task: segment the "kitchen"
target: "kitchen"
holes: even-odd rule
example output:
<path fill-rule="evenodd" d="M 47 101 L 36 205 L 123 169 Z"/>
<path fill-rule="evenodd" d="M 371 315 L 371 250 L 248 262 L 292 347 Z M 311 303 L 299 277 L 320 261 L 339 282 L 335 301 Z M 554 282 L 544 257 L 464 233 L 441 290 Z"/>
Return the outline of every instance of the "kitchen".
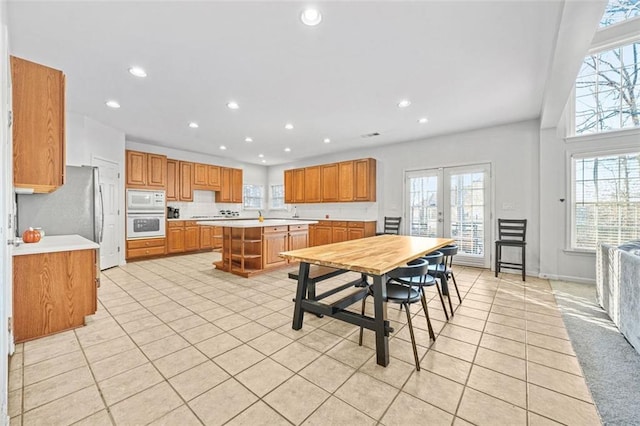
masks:
<path fill-rule="evenodd" d="M 376 231 L 381 231 L 384 216 L 403 216 L 403 233 L 409 233 L 408 202 L 411 196 L 404 182 L 413 178 L 411 172 L 424 169 L 456 173 L 460 168 L 479 165 L 486 168 L 486 217 L 528 217 L 531 227 L 527 236 L 528 273 L 533 278 L 564 278 L 583 282 L 594 282 L 593 257 L 563 252 L 564 241 L 558 241 L 557 235 L 563 235 L 566 225 L 560 224 L 565 215 L 565 204 L 557 200 L 565 198 L 565 187 L 559 188 L 556 182 L 565 180 L 565 141 L 556 134 L 556 123 L 562 129 L 561 108 L 552 119 L 553 126 L 541 127 L 539 110 L 547 84 L 536 76 L 540 69 L 549 70 L 554 49 L 570 49 L 552 36 L 570 24 L 570 14 L 562 14 L 557 23 L 547 16 L 559 17 L 562 7 L 573 7 L 562 2 L 546 4 L 547 11 L 528 4 L 525 15 L 533 14 L 532 26 L 542 27 L 542 30 L 527 27 L 535 43 L 525 37 L 521 40 L 522 52 L 534 52 L 538 46 L 546 46 L 541 54 L 519 54 L 518 59 L 527 65 L 522 77 L 504 83 L 502 76 L 486 87 L 514 86 L 503 90 L 517 93 L 522 86 L 532 99 L 528 111 L 494 105 L 476 107 L 463 125 L 458 118 L 444 127 L 444 117 L 438 117 L 436 111 L 444 107 L 426 103 L 426 95 L 418 89 L 420 79 L 414 79 L 414 86 L 388 84 L 389 87 L 370 90 L 370 93 L 379 93 L 364 103 L 381 106 L 368 120 L 358 113 L 347 114 L 354 107 L 336 108 L 346 116 L 341 119 L 353 126 L 347 133 L 337 125 L 332 134 L 326 134 L 327 130 L 314 128 L 313 117 L 328 117 L 337 122 L 339 114 L 327 112 L 359 79 L 369 79 L 374 88 L 379 81 L 390 81 L 385 64 L 361 62 L 358 54 L 344 55 L 337 48 L 335 61 L 331 64 L 345 75 L 332 82 L 336 89 L 323 98 L 322 93 L 313 92 L 319 109 L 303 112 L 303 92 L 289 97 L 286 106 L 263 105 L 257 94 L 264 94 L 265 88 L 244 82 L 247 89 L 220 90 L 207 76 L 187 77 L 199 84 L 188 85 L 181 76 L 189 72 L 190 57 L 175 51 L 176 58 L 161 64 L 151 55 L 139 63 L 133 48 L 119 39 L 131 40 L 140 36 L 138 33 L 118 36 L 117 40 L 96 40 L 97 50 L 107 53 L 118 49 L 123 55 L 114 55 L 109 62 L 96 59 L 86 70 L 69 60 L 74 55 L 71 45 L 81 42 L 72 35 L 67 35 L 69 46 L 59 43 L 62 50 L 48 49 L 36 30 L 39 24 L 53 33 L 52 25 L 27 5 L 3 3 L 3 12 L 8 10 L 9 18 L 3 13 L 3 24 L 8 23 L 11 37 L 7 52 L 64 72 L 67 79 L 67 107 L 65 114 L 66 166 L 98 166 L 104 179 L 102 189 L 109 188 L 104 209 L 109 238 L 100 249 L 100 268 L 110 268 L 101 274 L 102 286 L 98 291 L 101 304 L 88 322 L 105 320 L 107 333 L 113 332 L 114 340 L 124 337 L 113 325 L 113 318 L 105 318 L 105 310 L 112 314 L 127 305 L 117 301 L 122 298 L 132 304 L 147 300 L 131 296 L 136 293 L 136 287 L 125 290 L 127 277 L 159 300 L 168 295 L 158 293 L 161 288 L 146 280 L 149 275 L 160 282 L 166 278 L 157 274 L 161 270 L 171 276 L 171 268 L 194 280 L 192 288 L 203 290 L 202 282 L 213 285 L 205 293 L 218 296 L 204 301 L 196 291 L 187 296 L 203 306 L 199 313 L 207 313 L 199 320 L 190 316 L 179 317 L 186 307 L 180 303 L 180 297 L 159 303 L 162 309 L 146 303 L 126 313 L 140 326 L 145 318 L 159 334 L 149 341 L 140 328 L 129 332 L 139 338 L 135 344 L 145 348 L 145 356 L 158 349 L 149 345 L 168 336 L 159 337 L 167 328 L 149 317 L 163 318 L 164 323 L 190 318 L 193 322 L 187 330 L 206 329 L 210 336 L 196 342 L 208 358 L 220 358 L 230 368 L 224 371 L 236 371 L 223 355 L 204 343 L 214 337 L 214 327 L 225 331 L 226 343 L 235 348 L 235 340 L 247 339 L 263 327 L 271 329 L 265 335 L 275 339 L 289 338 L 283 328 L 285 315 L 279 311 L 286 308 L 284 299 L 273 299 L 269 292 L 260 291 L 253 302 L 263 300 L 265 307 L 252 307 L 272 310 L 263 322 L 251 323 L 251 331 L 238 307 L 249 302 L 228 291 L 217 280 L 221 280 L 211 265 L 218 255 L 206 247 L 200 252 L 200 244 L 194 254 L 167 256 L 167 241 L 154 247 L 158 252 L 145 253 L 146 247 L 132 247 L 126 232 L 135 227 L 133 214 L 128 222 L 127 190 L 136 189 L 129 183 L 128 151 L 166 158 L 179 168 L 180 163 L 200 164 L 241 171 L 243 186 L 261 187 L 261 209 L 245 207 L 241 199 L 221 201 L 222 186 L 219 191 L 193 188 L 182 196 L 173 194 L 168 182 L 160 186 L 164 194 L 162 218 L 167 214 L 166 205 L 179 210 L 180 217 L 165 221 L 158 218 L 157 228 L 141 232 L 157 232 L 165 225 L 165 239 L 176 220 L 202 220 L 196 216 L 216 216 L 221 212 L 237 212 L 237 219 L 257 219 L 259 210 L 268 218 L 290 218 L 295 215 L 313 221 L 376 222 Z M 279 186 L 287 190 L 285 171 L 307 169 L 363 159 L 374 159 L 377 168 L 373 179 L 374 195 L 363 201 L 287 202 L 274 208 Z M 295 45 L 288 45 L 267 64 L 260 51 L 271 51 L 279 39 L 302 40 L 311 45 L 328 36 L 325 29 L 335 24 L 331 13 L 344 13 L 355 20 L 355 11 L 328 4 L 319 27 L 303 27 L 297 20 L 295 24 L 286 24 L 290 7 L 280 4 L 275 9 L 253 5 L 280 24 L 275 26 L 297 32 L 295 37 L 280 34 L 245 57 L 258 61 L 247 68 L 265 70 L 264 81 L 280 82 L 281 93 L 287 93 L 288 83 L 297 88 L 313 86 L 306 83 L 309 64 L 317 65 L 325 74 L 329 71 L 314 61 L 314 53 L 298 51 Z M 203 14 L 191 29 L 185 28 L 185 37 L 193 37 L 193 50 L 185 49 L 190 55 L 199 49 L 206 51 L 206 46 L 197 40 L 225 40 L 225 32 L 233 30 L 226 24 L 225 13 L 231 13 L 234 17 L 229 22 L 244 22 L 241 13 L 228 4 L 220 6 L 219 15 Z M 123 15 L 109 11 L 105 4 L 92 10 L 90 5 L 44 7 L 52 22 L 66 22 L 65 17 L 73 14 L 69 8 L 88 14 L 87 21 L 106 31 L 109 21 L 90 17 L 95 14 L 116 18 Z M 237 54 L 233 50 L 245 47 L 240 39 L 239 46 L 227 47 L 216 41 L 215 50 L 221 57 L 195 68 L 218 71 L 221 63 L 232 63 Z M 490 221 L 479 247 L 486 247 L 484 258 L 475 260 L 479 266 L 489 267 L 496 226 Z M 255 347 L 243 344 L 242 355 L 270 365 L 271 358 L 264 358 L 255 352 L 272 354 L 263 341 L 256 342 Z M 210 107 L 198 110 L 187 103 L 176 106 L 179 98 L 195 98 L 196 92 L 217 91 L 206 103 Z M 270 277 L 270 271 L 253 282 L 258 286 L 270 286 L 271 294 L 290 292 L 294 285 L 285 279 L 278 279 L 277 285 L 262 282 Z M 403 5 L 402 18 L 419 28 L 417 21 L 431 17 L 417 5 Z M 388 38 L 398 37 L 397 45 L 418 48 L 413 37 L 390 24 Z M 275 392 L 255 406 L 258 411 L 271 413 L 267 407 L 277 407 Z M 573 82 L 565 81 L 557 91 L 562 94 L 558 104 L 564 106 Z M 143 65 L 149 74 L 146 79 L 130 75 L 127 67 Z M 143 6 L 127 6 L 128 19 L 140 18 L 145 13 Z M 619 135 L 615 142 L 619 147 L 632 145 L 636 135 Z M 160 15 L 188 13 L 168 3 L 161 8 Z M 167 405 L 186 418 L 192 415 L 181 411 L 185 405 L 171 398 Z M 151 255 L 150 260 L 128 261 L 130 250 Z M 493 90 L 485 91 L 480 86 L 476 97 L 488 102 L 496 96 Z M 171 337 L 177 351 L 187 351 L 183 346 L 188 336 Z M 601 16 L 603 5 L 591 5 L 581 12 Z M 498 33 L 484 41 L 488 45 L 493 43 L 505 50 Z M 117 98 L 121 104 L 119 110 L 105 107 L 105 100 Z M 119 405 L 124 413 L 127 400 L 107 400 L 106 406 Z M 569 52 L 577 65 L 584 55 L 584 49 Z M 594 32 L 589 22 L 581 22 L 579 34 Z M 287 62 L 295 72 L 283 76 L 279 64 Z M 406 66 L 424 72 L 421 57 Z M 260 399 L 268 393 L 242 381 Z M 372 22 L 380 24 L 380 11 L 369 10 Z M 513 20 L 505 30 L 515 34 L 520 30 Z M 86 28 L 72 26 L 69 33 L 86 34 Z M 93 87 L 89 75 L 106 78 Z M 301 56 L 295 67 L 289 55 L 293 51 Z M 218 323 L 198 329 L 206 324 L 196 324 L 203 318 Z M 479 29 L 470 23 L 466 41 Z M 398 56 L 394 53 L 395 46 L 383 52 L 390 59 Z M 107 81 L 113 79 L 121 84 L 119 93 Z M 221 33 L 215 38 L 200 28 L 212 29 Z M 459 11 L 438 10 L 446 16 L 457 16 Z M 215 377 L 218 364 L 205 363 Z M 126 371 L 113 370 L 114 375 L 102 376 L 106 381 Z M 146 371 L 153 382 L 159 377 L 157 371 Z M 340 45 L 340 37 L 331 38 L 329 46 Z M 156 35 L 167 46 L 174 46 L 173 41 Z M 233 69 L 230 73 L 245 76 L 247 70 Z M 94 97 L 93 102 L 79 96 L 82 91 Z M 262 124 L 257 125 L 258 110 L 264 113 Z M 420 13 L 412 18 L 409 8 L 415 7 Z M 437 39 L 438 31 L 420 39 Z M 412 103 L 403 107 L 398 106 L 405 97 Z M 178 294 L 187 294 L 187 289 L 172 288 Z M 290 412 L 289 421 L 297 422 L 298 417 Z M 417 57 L 403 50 L 402 57 Z M 161 233 L 143 235 L 162 238 Z M 160 373 L 168 377 L 169 366 Z M 219 81 L 231 81 L 231 76 L 220 78 Z M 146 86 L 155 85 L 152 95 Z M 80 336 L 87 332 L 79 329 L 75 332 Z M 158 24 L 149 23 L 148 32 Z M 55 235 L 45 226 L 46 235 Z M 135 358 L 141 354 L 130 348 Z M 428 124 L 419 121 L 428 116 Z M 277 327 L 282 333 L 271 334 Z M 215 26 L 206 21 L 213 18 Z M 235 387 L 236 381 L 225 385 Z M 522 10 L 512 16 L 522 16 Z M 261 22 L 251 22 L 260 28 Z M 382 40 L 377 40 L 380 46 L 385 46 Z M 211 106 L 211 99 L 215 98 L 215 106 Z M 230 304 L 226 308 L 220 301 Z"/>

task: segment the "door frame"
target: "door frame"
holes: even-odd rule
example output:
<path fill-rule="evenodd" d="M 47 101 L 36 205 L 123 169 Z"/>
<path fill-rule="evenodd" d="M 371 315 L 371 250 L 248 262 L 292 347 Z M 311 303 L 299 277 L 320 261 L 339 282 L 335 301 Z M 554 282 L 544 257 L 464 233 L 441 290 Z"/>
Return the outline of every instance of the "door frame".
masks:
<path fill-rule="evenodd" d="M 120 174 L 121 170 L 121 166 L 118 162 L 99 156 L 91 155 L 91 165 L 100 168 L 95 162 L 101 162 L 111 164 L 117 171 L 117 181 L 115 199 L 117 203 L 118 215 L 115 227 L 115 238 L 117 246 L 120 248 L 118 256 L 118 262 L 116 266 L 122 264 L 122 252 L 125 250 L 121 244 L 121 237 L 122 221 L 124 217 L 123 212 L 122 200 L 123 198 L 120 193 L 121 189 L 121 178 Z"/>

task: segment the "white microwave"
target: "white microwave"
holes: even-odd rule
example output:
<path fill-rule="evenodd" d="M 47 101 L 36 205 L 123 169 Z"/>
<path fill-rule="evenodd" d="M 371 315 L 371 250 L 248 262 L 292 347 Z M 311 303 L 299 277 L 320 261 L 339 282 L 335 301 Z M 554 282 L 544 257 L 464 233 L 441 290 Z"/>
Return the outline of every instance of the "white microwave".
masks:
<path fill-rule="evenodd" d="M 150 213 L 165 212 L 165 191 L 154 190 L 127 189 L 127 213 Z"/>

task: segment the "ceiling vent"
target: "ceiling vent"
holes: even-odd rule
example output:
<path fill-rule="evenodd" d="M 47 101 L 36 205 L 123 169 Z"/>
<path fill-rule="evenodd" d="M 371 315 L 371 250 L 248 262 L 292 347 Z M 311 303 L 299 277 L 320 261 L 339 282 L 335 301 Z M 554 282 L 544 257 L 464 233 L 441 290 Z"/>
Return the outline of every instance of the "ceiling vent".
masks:
<path fill-rule="evenodd" d="M 372 132 L 374 133 L 365 134 L 361 135 L 362 138 L 366 138 L 375 137 L 380 135 L 380 133 L 376 132 Z"/>

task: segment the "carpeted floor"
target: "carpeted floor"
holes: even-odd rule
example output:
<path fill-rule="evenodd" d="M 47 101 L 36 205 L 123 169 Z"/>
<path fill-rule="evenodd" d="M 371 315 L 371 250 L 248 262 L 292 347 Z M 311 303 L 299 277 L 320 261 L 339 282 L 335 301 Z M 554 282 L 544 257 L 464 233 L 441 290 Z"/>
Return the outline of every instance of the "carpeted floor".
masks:
<path fill-rule="evenodd" d="M 598 410 L 605 425 L 628 425 L 640 423 L 640 355 L 626 340 L 596 301 L 595 285 L 582 284 L 557 281 L 550 281 L 576 354 Z"/>

